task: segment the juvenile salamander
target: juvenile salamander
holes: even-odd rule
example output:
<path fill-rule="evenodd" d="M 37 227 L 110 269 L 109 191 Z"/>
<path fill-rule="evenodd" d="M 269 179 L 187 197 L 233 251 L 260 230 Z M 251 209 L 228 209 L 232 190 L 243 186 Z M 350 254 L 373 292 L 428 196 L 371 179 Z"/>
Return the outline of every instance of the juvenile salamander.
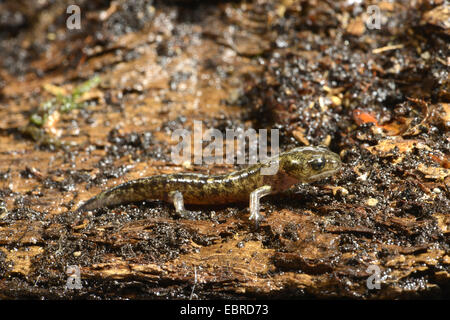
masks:
<path fill-rule="evenodd" d="M 127 182 L 102 192 L 85 202 L 77 211 L 86 211 L 108 206 L 108 207 L 126 203 L 148 200 L 162 200 L 168 202 L 173 202 L 177 213 L 182 216 L 189 216 L 189 211 L 185 211 L 184 204 L 220 204 L 250 201 L 250 218 L 257 222 L 263 218 L 260 212 L 260 199 L 265 195 L 279 193 L 288 189 L 295 184 L 311 182 L 332 175 L 340 169 L 341 163 L 340 157 L 336 154 L 323 147 L 299 147 L 267 159 L 262 162 L 228 174 L 210 176 L 196 173 L 187 173 L 156 175 Z M 273 161 L 277 162 L 278 170 L 275 174 L 269 175 L 260 173 L 262 168 L 267 168 L 274 165 Z"/>

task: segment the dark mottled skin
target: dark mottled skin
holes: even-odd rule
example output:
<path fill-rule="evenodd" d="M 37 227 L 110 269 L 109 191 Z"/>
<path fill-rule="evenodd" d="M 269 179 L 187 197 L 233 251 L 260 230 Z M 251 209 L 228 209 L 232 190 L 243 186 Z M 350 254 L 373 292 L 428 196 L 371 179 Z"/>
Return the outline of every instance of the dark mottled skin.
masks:
<path fill-rule="evenodd" d="M 322 147 L 299 147 L 280 154 L 279 157 L 274 157 L 262 162 L 244 169 L 227 174 L 210 176 L 192 173 L 187 173 L 160 175 L 129 181 L 100 193 L 83 204 L 78 210 L 82 211 L 91 210 L 102 207 L 147 200 L 158 200 L 171 201 L 169 194 L 173 191 L 178 191 L 182 193 L 185 204 L 221 204 L 248 201 L 251 192 L 263 186 L 268 185 L 272 187 L 272 193 L 278 193 L 286 190 L 296 183 L 313 181 L 333 175 L 341 166 L 341 161 L 338 155 Z M 276 174 L 270 175 L 261 175 L 261 169 L 270 166 L 273 161 L 279 161 L 279 168 Z"/>

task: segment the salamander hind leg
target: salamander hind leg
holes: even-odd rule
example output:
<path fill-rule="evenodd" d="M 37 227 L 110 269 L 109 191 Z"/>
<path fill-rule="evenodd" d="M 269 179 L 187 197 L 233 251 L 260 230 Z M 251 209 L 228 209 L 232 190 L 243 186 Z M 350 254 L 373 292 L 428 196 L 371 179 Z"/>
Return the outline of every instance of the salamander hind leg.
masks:
<path fill-rule="evenodd" d="M 169 193 L 169 197 L 173 202 L 175 209 L 176 212 L 179 217 L 187 219 L 192 219 L 196 216 L 195 212 L 191 211 L 185 209 L 184 204 L 183 194 L 179 191 L 173 191 Z"/>
<path fill-rule="evenodd" d="M 264 217 L 260 213 L 260 199 L 265 196 L 271 193 L 272 188 L 268 185 L 267 185 L 254 190 L 250 195 L 250 215 L 249 220 L 253 220 L 257 223 L 263 219 Z"/>

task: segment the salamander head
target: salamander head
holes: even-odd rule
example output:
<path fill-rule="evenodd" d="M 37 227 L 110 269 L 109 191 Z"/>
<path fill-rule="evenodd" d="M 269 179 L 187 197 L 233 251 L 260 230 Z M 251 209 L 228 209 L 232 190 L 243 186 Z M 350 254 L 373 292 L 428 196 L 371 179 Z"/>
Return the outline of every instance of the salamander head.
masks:
<path fill-rule="evenodd" d="M 341 160 L 339 156 L 326 148 L 318 146 L 319 147 L 299 147 L 291 150 L 280 155 L 280 160 L 281 168 L 286 174 L 299 180 L 302 182 L 312 182 L 332 175 L 338 171 L 341 167 Z"/>

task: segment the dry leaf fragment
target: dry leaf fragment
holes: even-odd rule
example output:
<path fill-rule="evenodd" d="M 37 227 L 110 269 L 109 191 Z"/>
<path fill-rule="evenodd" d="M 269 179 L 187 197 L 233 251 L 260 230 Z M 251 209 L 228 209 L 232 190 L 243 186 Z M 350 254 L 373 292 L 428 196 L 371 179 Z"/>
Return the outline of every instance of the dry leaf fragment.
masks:
<path fill-rule="evenodd" d="M 387 157 L 392 156 L 398 154 L 403 154 L 412 152 L 415 148 L 419 149 L 423 149 L 431 151 L 431 148 L 422 142 L 418 140 L 413 139 L 407 140 L 397 137 L 398 138 L 380 140 L 377 145 L 373 146 L 366 147 L 367 150 L 373 154 L 377 154 L 382 157 Z"/>
<path fill-rule="evenodd" d="M 417 170 L 425 174 L 425 178 L 438 179 L 445 179 L 446 177 L 450 175 L 450 170 L 440 167 L 433 167 L 425 166 L 427 165 L 421 163 L 420 165 L 419 163 Z"/>
<path fill-rule="evenodd" d="M 450 29 L 450 8 L 449 6 L 444 4 L 445 5 L 438 6 L 427 12 L 423 15 L 422 22 L 437 26 L 441 28 L 446 30 Z"/>

